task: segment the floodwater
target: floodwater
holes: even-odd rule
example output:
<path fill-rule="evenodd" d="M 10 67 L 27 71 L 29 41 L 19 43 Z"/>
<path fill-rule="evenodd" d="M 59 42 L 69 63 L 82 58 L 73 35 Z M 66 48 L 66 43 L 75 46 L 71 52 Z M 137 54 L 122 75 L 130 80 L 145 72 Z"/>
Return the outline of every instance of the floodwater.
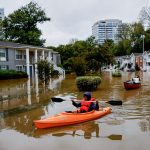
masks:
<path fill-rule="evenodd" d="M 36 129 L 33 124 L 33 120 L 44 118 L 63 111 L 70 110 L 75 110 L 71 103 L 70 98 L 74 97 L 78 99 L 82 98 L 83 93 L 78 91 L 75 82 L 75 75 L 67 75 L 65 79 L 63 77 L 51 80 L 48 86 L 42 85 L 37 79 L 33 80 L 29 80 L 25 79 L 0 81 L 0 150 L 45 150 L 49 149 L 54 150 L 58 150 L 62 149 L 67 150 L 84 150 L 82 149 L 91 150 L 99 150 L 97 149 L 106 150 L 110 149 L 113 150 L 148 150 L 150 146 L 149 138 L 150 140 L 150 72 L 138 72 L 142 80 L 142 87 L 138 89 L 128 91 L 124 89 L 123 82 L 135 76 L 135 73 L 126 72 L 122 72 L 122 77 L 112 77 L 111 72 L 104 72 L 102 76 L 102 82 L 96 91 L 92 92 L 93 97 L 96 97 L 102 107 L 111 106 L 112 110 L 112 113 L 97 120 L 75 125 L 55 128 L 47 129 Z M 110 99 L 120 100 L 124 101 L 122 106 L 112 106 L 103 102 Z M 66 98 L 66 101 L 55 103 L 51 101 L 51 97 L 58 95 Z"/>

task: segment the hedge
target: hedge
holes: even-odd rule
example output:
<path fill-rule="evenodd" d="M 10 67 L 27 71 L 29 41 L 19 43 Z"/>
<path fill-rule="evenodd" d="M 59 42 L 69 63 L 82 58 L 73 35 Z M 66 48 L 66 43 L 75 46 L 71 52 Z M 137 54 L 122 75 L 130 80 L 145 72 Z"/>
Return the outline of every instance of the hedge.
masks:
<path fill-rule="evenodd" d="M 11 70 L 0 70 L 0 80 L 11 79 L 23 78 L 27 78 L 28 76 L 26 72 Z"/>
<path fill-rule="evenodd" d="M 83 77 L 78 77 L 76 78 L 76 82 L 77 88 L 81 91 L 92 91 L 97 89 L 98 85 L 100 85 L 101 81 L 101 78 L 98 76 L 81 76 Z"/>

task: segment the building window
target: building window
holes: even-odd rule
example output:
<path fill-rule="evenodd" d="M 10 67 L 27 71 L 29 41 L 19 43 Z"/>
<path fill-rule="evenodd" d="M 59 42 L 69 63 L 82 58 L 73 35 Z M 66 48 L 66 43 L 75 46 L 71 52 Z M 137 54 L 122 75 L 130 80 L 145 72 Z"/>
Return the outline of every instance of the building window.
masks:
<path fill-rule="evenodd" d="M 6 65 L 1 65 L 0 68 L 2 70 L 7 70 L 8 66 Z"/>
<path fill-rule="evenodd" d="M 0 61 L 6 61 L 6 50 L 4 49 L 0 49 Z"/>
<path fill-rule="evenodd" d="M 16 70 L 19 71 L 24 71 L 23 65 L 16 65 Z"/>
<path fill-rule="evenodd" d="M 24 53 L 23 57 L 24 55 L 24 60 L 26 60 L 26 55 Z"/>
<path fill-rule="evenodd" d="M 23 56 L 22 58 L 23 52 L 21 51 L 17 51 L 16 49 L 16 60 L 22 60 Z"/>

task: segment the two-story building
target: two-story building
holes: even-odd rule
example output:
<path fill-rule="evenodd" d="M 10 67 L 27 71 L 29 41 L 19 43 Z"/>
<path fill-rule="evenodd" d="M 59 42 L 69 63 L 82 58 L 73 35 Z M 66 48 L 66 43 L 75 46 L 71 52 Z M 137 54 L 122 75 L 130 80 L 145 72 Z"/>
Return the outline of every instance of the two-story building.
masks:
<path fill-rule="evenodd" d="M 60 55 L 59 53 L 47 48 L 35 46 L 30 45 L 22 44 L 17 43 L 0 41 L 0 69 L 5 69 L 12 70 L 23 71 L 27 72 L 28 76 L 33 77 L 35 73 L 37 70 L 37 61 L 40 59 L 46 59 L 50 62 L 54 64 L 54 69 L 59 71 L 60 74 L 64 74 L 64 70 L 57 66 L 57 65 L 61 63 L 60 59 Z"/>
<path fill-rule="evenodd" d="M 137 66 L 136 65 L 141 69 L 143 69 L 143 53 L 132 53 L 131 56 L 131 63 L 133 63 L 133 66 Z"/>
<path fill-rule="evenodd" d="M 145 51 L 143 54 L 143 70 L 146 71 L 150 71 L 150 51 Z"/>
<path fill-rule="evenodd" d="M 135 69 L 136 64 L 140 69 L 142 69 L 146 67 L 144 66 L 148 66 L 148 58 L 147 54 L 148 55 L 146 51 L 143 55 L 143 53 L 133 53 L 130 55 L 122 56 L 114 58 L 117 60 L 115 61 L 120 63 L 120 68 L 126 70 L 131 69 Z M 130 65 L 130 69 L 129 67 Z"/>
<path fill-rule="evenodd" d="M 132 59 L 131 55 L 125 55 L 127 56 L 123 56 L 115 57 L 115 60 L 117 64 L 120 64 L 120 69 L 124 70 L 128 70 L 128 64 L 130 64 L 132 69 L 133 65 L 132 62 L 131 64 L 133 57 Z"/>

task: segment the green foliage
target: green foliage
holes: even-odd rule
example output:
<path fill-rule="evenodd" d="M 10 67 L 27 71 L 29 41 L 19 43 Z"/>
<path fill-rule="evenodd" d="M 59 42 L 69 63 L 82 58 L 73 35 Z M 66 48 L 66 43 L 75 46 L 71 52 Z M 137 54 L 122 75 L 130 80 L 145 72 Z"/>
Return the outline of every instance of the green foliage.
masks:
<path fill-rule="evenodd" d="M 0 70 L 0 80 L 9 79 L 14 79 L 23 78 L 27 78 L 28 76 L 26 72 L 11 70 Z"/>
<path fill-rule="evenodd" d="M 119 72 L 113 72 L 112 75 L 114 77 L 121 77 L 121 73 Z"/>
<path fill-rule="evenodd" d="M 112 49 L 114 48 L 114 44 L 112 41 L 108 40 L 104 46 L 98 46 L 95 41 L 95 38 L 91 36 L 92 37 L 87 38 L 87 40 L 85 41 L 79 41 L 75 40 L 75 41 L 69 44 L 65 45 L 61 45 L 54 49 L 59 52 L 61 56 L 61 60 L 63 67 L 67 72 L 74 71 L 75 71 L 77 75 L 83 75 L 85 74 L 85 70 L 90 70 L 97 71 L 101 68 L 102 64 L 106 63 L 110 64 L 109 63 L 113 62 L 113 56 Z"/>
<path fill-rule="evenodd" d="M 121 42 L 123 40 L 126 40 L 130 38 L 130 24 L 124 23 L 120 26 L 120 28 L 117 36 L 120 40 L 121 38 Z"/>
<path fill-rule="evenodd" d="M 68 73 L 70 73 L 74 71 L 73 68 L 73 59 L 72 58 L 68 58 L 70 59 L 66 59 L 68 60 L 64 62 L 63 67 L 64 69 L 65 67 L 65 72 Z"/>
<path fill-rule="evenodd" d="M 128 24 L 123 24 L 120 29 L 119 32 L 118 37 L 120 40 L 118 44 L 116 46 L 115 52 L 114 54 L 118 56 L 124 55 L 128 55 L 132 53 L 142 53 L 142 47 L 143 49 L 142 41 L 143 43 L 142 35 L 143 35 L 147 34 L 145 33 L 143 24 L 139 22 L 134 22 L 136 23 Z M 145 38 L 146 42 L 148 38 L 147 37 L 149 36 L 145 36 Z"/>
<path fill-rule="evenodd" d="M 82 91 L 92 91 L 97 89 L 98 85 L 100 85 L 101 81 L 101 78 L 98 76 L 83 76 L 81 77 L 77 77 L 76 80 L 76 84 L 79 90 Z"/>
<path fill-rule="evenodd" d="M 116 45 L 117 51 L 115 51 L 115 55 L 120 56 L 127 55 L 131 54 L 132 47 L 131 46 L 131 41 L 129 39 L 125 39 L 123 40 L 118 42 L 117 47 Z"/>
<path fill-rule="evenodd" d="M 43 82 L 47 83 L 52 75 L 53 71 L 54 71 L 53 66 L 54 65 L 50 64 L 47 60 L 39 60 L 37 63 L 38 69 L 38 73 L 39 79 Z"/>
<path fill-rule="evenodd" d="M 144 43 L 145 51 L 146 51 L 150 50 L 150 29 L 147 29 L 145 33 Z"/>
<path fill-rule="evenodd" d="M 2 20 L 0 20 L 0 40 L 3 40 L 4 36 L 2 29 Z"/>
<path fill-rule="evenodd" d="M 4 40 L 6 40 L 21 43 L 26 44 L 39 46 L 43 46 L 43 45 L 45 41 L 44 39 L 40 39 L 40 37 L 42 34 L 41 30 L 37 28 L 37 24 L 40 23 L 42 23 L 46 21 L 50 21 L 50 18 L 46 17 L 45 11 L 40 8 L 37 3 L 33 2 L 30 2 L 30 3 L 13 12 L 13 13 L 8 15 L 8 17 L 5 17 L 5 18 L 2 22 L 4 37 L 3 41 Z"/>
<path fill-rule="evenodd" d="M 75 72 L 77 76 L 81 76 L 85 75 L 86 68 L 86 64 L 83 58 L 81 57 L 77 57 L 73 58 L 73 62 L 72 66 L 73 64 L 73 69 Z"/>
<path fill-rule="evenodd" d="M 91 61 L 88 61 L 87 64 L 88 70 L 92 71 L 93 72 L 94 71 L 95 72 L 99 70 L 100 66 L 99 67 L 99 62 L 94 59 L 91 59 Z"/>

